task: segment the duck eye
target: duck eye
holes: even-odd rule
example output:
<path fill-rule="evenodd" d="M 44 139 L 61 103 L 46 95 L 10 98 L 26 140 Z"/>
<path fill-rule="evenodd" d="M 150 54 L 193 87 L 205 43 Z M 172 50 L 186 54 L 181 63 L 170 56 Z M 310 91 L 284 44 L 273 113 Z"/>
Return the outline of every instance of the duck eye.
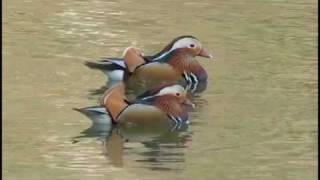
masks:
<path fill-rule="evenodd" d="M 176 93 L 176 96 L 180 96 L 180 93 Z"/>
<path fill-rule="evenodd" d="M 190 44 L 190 47 L 193 48 L 196 46 L 194 44 Z"/>

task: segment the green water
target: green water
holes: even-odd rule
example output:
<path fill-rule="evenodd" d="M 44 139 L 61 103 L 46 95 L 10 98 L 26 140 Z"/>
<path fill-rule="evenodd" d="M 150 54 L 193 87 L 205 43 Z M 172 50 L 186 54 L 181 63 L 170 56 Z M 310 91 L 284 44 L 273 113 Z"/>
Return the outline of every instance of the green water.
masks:
<path fill-rule="evenodd" d="M 317 178 L 317 85 L 317 2 L 313 0 L 300 1 L 296 0 L 265 0 L 257 1 L 241 0 L 219 1 L 215 0 L 189 1 L 184 0 L 170 1 L 123 0 L 113 1 L 58 0 L 54 1 L 40 0 L 4 0 L 3 5 L 3 112 L 3 179 L 106 179 L 111 180 L 134 179 L 214 179 L 309 180 Z M 191 34 L 199 38 L 202 43 L 215 57 L 213 61 L 199 58 L 200 62 L 208 72 L 209 78 L 207 89 L 195 97 L 196 109 L 190 113 L 191 125 L 187 132 L 155 134 L 128 131 L 129 142 L 124 142 L 115 134 L 112 142 L 106 145 L 95 137 L 79 138 L 76 143 L 72 140 L 92 125 L 91 121 L 71 108 L 96 105 L 99 95 L 94 93 L 105 84 L 105 77 L 101 72 L 90 70 L 82 64 L 85 60 L 91 60 L 105 56 L 120 56 L 127 46 L 134 45 L 142 49 L 147 54 L 153 54 L 174 38 L 185 34 Z"/>

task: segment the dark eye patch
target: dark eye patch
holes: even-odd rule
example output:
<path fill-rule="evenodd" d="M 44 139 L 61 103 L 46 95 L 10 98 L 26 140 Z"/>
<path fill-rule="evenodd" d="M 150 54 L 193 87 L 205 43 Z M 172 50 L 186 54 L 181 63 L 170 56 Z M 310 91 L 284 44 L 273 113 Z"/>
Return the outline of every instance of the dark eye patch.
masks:
<path fill-rule="evenodd" d="M 191 49 L 192 48 L 196 46 L 194 44 L 190 44 Z"/>

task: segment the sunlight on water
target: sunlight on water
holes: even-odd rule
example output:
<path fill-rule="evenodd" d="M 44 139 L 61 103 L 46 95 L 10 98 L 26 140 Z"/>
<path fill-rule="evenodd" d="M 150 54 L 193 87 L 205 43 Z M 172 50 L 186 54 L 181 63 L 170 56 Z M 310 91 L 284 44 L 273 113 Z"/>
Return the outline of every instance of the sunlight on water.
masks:
<path fill-rule="evenodd" d="M 136 1 L 132 0 L 106 1 L 99 0 L 89 1 L 76 0 L 68 1 L 63 0 L 53 1 L 26 0 L 22 1 L 4 1 L 3 26 L 3 163 L 3 174 L 5 179 L 103 179 L 270 179 L 286 180 L 316 179 L 317 175 L 317 69 L 317 2 L 312 0 L 304 1 L 285 1 L 281 0 L 263 1 L 213 1 L 205 0 L 197 2 L 183 0 L 175 1 Z M 89 69 L 82 64 L 86 60 L 97 60 L 103 57 L 120 57 L 124 49 L 131 45 L 141 48 L 145 54 L 154 54 L 174 38 L 186 34 L 191 34 L 197 37 L 201 42 L 214 56 L 213 61 L 198 57 L 199 61 L 208 72 L 209 79 L 202 91 L 194 95 L 193 100 L 197 107 L 190 114 L 191 125 L 187 128 L 173 132 L 168 129 L 156 129 L 126 128 L 110 129 L 110 126 L 93 126 L 88 118 L 73 110 L 71 108 L 95 105 L 106 88 L 106 79 L 103 73 Z"/>

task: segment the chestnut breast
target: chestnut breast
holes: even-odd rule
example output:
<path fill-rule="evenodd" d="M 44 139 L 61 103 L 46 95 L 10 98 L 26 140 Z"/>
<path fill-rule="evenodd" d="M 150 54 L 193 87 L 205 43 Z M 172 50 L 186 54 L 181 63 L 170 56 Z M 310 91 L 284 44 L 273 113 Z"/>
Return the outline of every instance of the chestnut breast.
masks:
<path fill-rule="evenodd" d="M 201 65 L 194 57 L 187 55 L 177 55 L 168 62 L 175 70 L 177 72 L 181 74 L 185 72 L 195 74 L 193 75 L 197 76 L 198 80 L 202 81 L 203 80 L 207 80 L 207 74 L 205 70 Z"/>
<path fill-rule="evenodd" d="M 154 104 L 154 105 L 160 109 L 165 113 L 169 115 L 182 118 L 183 120 L 187 120 L 188 116 L 187 111 L 187 107 L 183 105 L 184 98 L 168 94 L 169 95 L 164 95 L 159 97 L 155 99 Z"/>

